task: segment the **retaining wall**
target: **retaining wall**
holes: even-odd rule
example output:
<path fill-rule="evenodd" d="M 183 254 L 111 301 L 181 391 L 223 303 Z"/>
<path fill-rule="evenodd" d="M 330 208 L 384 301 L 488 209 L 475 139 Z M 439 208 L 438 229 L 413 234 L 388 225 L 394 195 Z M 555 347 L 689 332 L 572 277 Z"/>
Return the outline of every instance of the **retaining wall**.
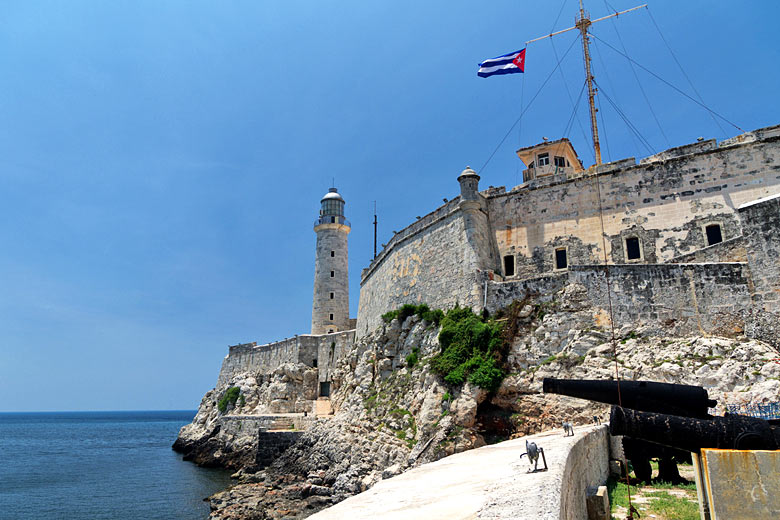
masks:
<path fill-rule="evenodd" d="M 614 265 L 608 266 L 611 291 L 612 307 L 615 323 L 620 324 L 656 323 L 676 334 L 716 334 L 728 336 L 744 332 L 744 310 L 750 307 L 749 271 L 745 263 L 719 263 L 715 264 L 686 264 Z M 570 271 L 570 281 L 586 286 L 589 302 L 608 313 L 609 303 L 607 293 L 606 268 L 602 266 L 571 266 Z"/>

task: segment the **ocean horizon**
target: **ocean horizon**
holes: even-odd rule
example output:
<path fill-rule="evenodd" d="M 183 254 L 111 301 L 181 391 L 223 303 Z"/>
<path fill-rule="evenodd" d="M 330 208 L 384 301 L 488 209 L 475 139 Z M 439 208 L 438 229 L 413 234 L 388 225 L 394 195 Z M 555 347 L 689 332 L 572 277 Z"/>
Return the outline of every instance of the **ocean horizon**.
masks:
<path fill-rule="evenodd" d="M 192 463 L 183 461 L 181 455 L 171 449 L 180 428 L 192 420 L 196 410 L 145 410 L 141 411 L 104 411 L 0 412 L 0 519 L 138 519 L 159 518 L 206 519 L 210 509 L 204 498 L 231 485 L 228 470 L 201 468 Z"/>

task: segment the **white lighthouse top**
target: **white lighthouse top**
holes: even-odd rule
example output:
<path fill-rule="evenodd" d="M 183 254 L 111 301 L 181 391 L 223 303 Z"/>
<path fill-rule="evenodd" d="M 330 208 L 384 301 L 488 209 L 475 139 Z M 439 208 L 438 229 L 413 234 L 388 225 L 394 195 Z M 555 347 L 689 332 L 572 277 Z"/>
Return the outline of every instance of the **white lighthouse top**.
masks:
<path fill-rule="evenodd" d="M 338 200 L 343 202 L 344 200 L 341 195 L 337 192 L 337 188 L 329 188 L 329 190 L 327 194 L 325 194 L 321 201 L 332 200 Z"/>

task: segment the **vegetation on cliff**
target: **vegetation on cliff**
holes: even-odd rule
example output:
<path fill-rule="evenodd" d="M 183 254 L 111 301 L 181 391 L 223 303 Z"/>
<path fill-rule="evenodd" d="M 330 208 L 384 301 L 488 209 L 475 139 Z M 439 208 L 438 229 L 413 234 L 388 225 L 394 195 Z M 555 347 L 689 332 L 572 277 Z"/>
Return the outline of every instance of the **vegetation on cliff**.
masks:
<path fill-rule="evenodd" d="M 447 383 L 454 385 L 460 385 L 468 381 L 483 389 L 494 391 L 499 387 L 506 374 L 502 367 L 503 335 L 503 323 L 478 316 L 468 308 L 456 307 L 447 312 L 442 322 L 439 337 L 441 352 L 431 359 L 431 366 L 434 372 L 442 376 Z"/>
<path fill-rule="evenodd" d="M 240 388 L 235 386 L 227 389 L 225 393 L 218 403 L 218 408 L 221 413 L 225 413 L 227 409 L 228 405 L 234 405 L 238 400 L 240 392 Z"/>

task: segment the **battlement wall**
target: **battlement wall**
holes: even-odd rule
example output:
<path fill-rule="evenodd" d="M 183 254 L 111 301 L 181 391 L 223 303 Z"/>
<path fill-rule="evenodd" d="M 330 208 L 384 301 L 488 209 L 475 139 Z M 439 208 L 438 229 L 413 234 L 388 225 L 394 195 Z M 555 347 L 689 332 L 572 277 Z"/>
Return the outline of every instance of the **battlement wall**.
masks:
<path fill-rule="evenodd" d="M 354 341 L 355 331 L 351 330 L 322 335 L 300 335 L 280 341 L 263 345 L 252 343 L 241 344 L 229 347 L 229 354 L 224 358 L 217 384 L 217 388 L 227 384 L 235 373 L 249 371 L 261 374 L 270 374 L 283 363 L 302 363 L 311 367 L 317 367 L 327 372 L 329 360 L 338 358 L 344 351 L 345 345 L 349 345 Z M 339 349 L 331 348 L 331 344 L 338 345 Z M 324 367 L 321 360 L 326 360 Z M 332 349 L 334 356 L 330 355 Z"/>
<path fill-rule="evenodd" d="M 357 336 L 361 337 L 371 332 L 381 324 L 381 315 L 406 303 L 420 304 L 425 303 L 432 307 L 447 308 L 454 306 L 456 302 L 462 305 L 475 306 L 481 302 L 482 296 L 478 271 L 473 253 L 473 243 L 481 240 L 484 248 L 490 248 L 490 238 L 487 234 L 487 228 L 471 230 L 471 237 L 467 237 L 467 221 L 456 199 L 427 215 L 396 235 L 368 269 L 363 272 L 357 322 Z"/>
<path fill-rule="evenodd" d="M 719 146 L 713 140 L 677 147 L 645 159 L 638 166 L 632 159 L 603 165 L 595 170 L 597 174 L 568 179 L 561 175 L 548 177 L 545 185 L 530 183 L 502 192 L 493 189 L 488 197 L 488 212 L 501 256 L 515 256 L 516 279 L 554 271 L 555 249 L 566 249 L 568 264 L 589 265 L 603 262 L 604 254 L 599 207 L 599 190 L 603 214 L 607 257 L 610 263 L 627 263 L 625 239 L 633 237 L 639 238 L 641 252 L 639 263 L 660 263 L 707 247 L 705 228 L 708 224 L 719 224 L 724 240 L 733 239 L 742 234 L 736 208 L 741 204 L 780 192 L 780 127 L 771 127 L 725 141 Z"/>
<path fill-rule="evenodd" d="M 737 206 L 765 197 L 780 194 L 780 125 L 751 132 L 720 142 L 703 141 L 666 150 L 637 162 L 632 158 L 605 164 L 574 176 L 556 175 L 541 177 L 507 191 L 502 187 L 483 190 L 480 200 L 482 214 L 487 216 L 487 224 L 470 225 L 461 198 L 448 202 L 397 233 L 362 275 L 357 334 L 360 338 L 381 324 L 381 314 L 407 303 L 426 303 L 433 307 L 448 308 L 457 303 L 478 308 L 483 304 L 485 280 L 516 281 L 568 272 L 555 266 L 556 250 L 565 250 L 566 267 L 603 264 L 605 253 L 610 264 L 648 264 L 698 262 L 747 261 L 742 225 Z M 724 243 L 708 246 L 706 226 L 718 225 Z M 641 256 L 628 260 L 628 242 L 637 239 Z M 505 270 L 504 257 L 514 259 L 514 275 Z M 601 211 L 606 239 L 602 239 Z"/>

